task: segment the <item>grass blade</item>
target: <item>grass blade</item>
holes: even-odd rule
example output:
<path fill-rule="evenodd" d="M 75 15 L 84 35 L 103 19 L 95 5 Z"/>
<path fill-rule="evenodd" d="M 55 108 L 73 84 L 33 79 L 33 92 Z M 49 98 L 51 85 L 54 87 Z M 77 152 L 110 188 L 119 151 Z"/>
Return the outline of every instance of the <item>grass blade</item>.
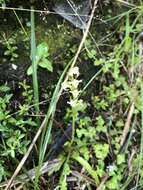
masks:
<path fill-rule="evenodd" d="M 34 13 L 35 12 L 31 11 L 31 52 L 32 66 L 33 71 L 32 73 L 33 83 L 34 95 L 34 99 L 36 114 L 37 116 L 39 113 L 39 95 L 38 84 L 37 69 L 37 65 L 35 60 L 36 56 L 36 45 L 35 30 L 35 24 Z M 31 10 L 35 9 L 32 7 L 31 7 Z"/>

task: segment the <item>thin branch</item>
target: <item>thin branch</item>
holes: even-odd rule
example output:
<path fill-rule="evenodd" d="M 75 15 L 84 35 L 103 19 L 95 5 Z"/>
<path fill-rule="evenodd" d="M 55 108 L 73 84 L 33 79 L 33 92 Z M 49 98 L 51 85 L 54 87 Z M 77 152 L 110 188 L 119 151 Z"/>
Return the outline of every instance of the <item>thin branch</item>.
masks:
<path fill-rule="evenodd" d="M 36 168 L 30 170 L 26 173 L 28 174 L 23 174 L 19 176 L 18 177 L 17 179 L 12 182 L 11 187 L 15 186 L 22 183 L 22 184 L 34 179 L 35 178 L 35 174 Z M 46 161 L 41 168 L 41 175 L 45 174 L 46 173 L 50 172 L 54 170 L 54 168 L 57 168 L 62 161 L 58 159 L 55 159 L 51 161 Z M 9 180 L 0 184 L 0 188 L 2 188 L 6 186 L 7 186 L 7 185 L 9 182 Z"/>
<path fill-rule="evenodd" d="M 64 13 L 66 12 L 57 13 L 53 11 L 45 10 L 31 9 L 22 8 L 12 7 L 0 7 L 0 9 L 5 10 L 13 10 L 17 11 L 30 12 L 40 13 L 51 14 L 57 15 L 61 14 L 62 15 L 73 16 L 77 16 L 77 14 L 73 13 Z M 86 17 L 91 17 L 89 15 L 85 14 L 79 14 L 79 16 Z"/>
<path fill-rule="evenodd" d="M 101 182 L 99 186 L 98 186 L 96 190 L 102 190 L 104 185 L 108 179 L 110 177 L 107 175 L 103 177 Z"/>
<path fill-rule="evenodd" d="M 136 146 L 135 148 L 132 149 L 130 157 L 128 159 L 128 168 L 129 172 L 128 175 L 130 176 L 132 174 L 133 168 L 133 162 L 132 164 L 135 154 L 136 156 L 137 150 Z"/>
<path fill-rule="evenodd" d="M 133 102 L 130 107 L 127 118 L 124 129 L 123 128 L 123 133 L 121 137 L 120 145 L 122 148 L 123 143 L 124 145 L 125 140 L 130 128 L 131 121 L 135 107 L 135 103 Z"/>

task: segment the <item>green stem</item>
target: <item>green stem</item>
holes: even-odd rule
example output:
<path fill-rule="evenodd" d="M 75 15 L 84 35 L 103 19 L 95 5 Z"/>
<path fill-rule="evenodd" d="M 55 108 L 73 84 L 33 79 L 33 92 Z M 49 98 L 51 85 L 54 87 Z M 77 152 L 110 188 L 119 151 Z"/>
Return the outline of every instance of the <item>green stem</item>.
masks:
<path fill-rule="evenodd" d="M 35 60 L 36 54 L 36 45 L 35 30 L 35 24 L 34 13 L 35 12 L 31 11 L 31 51 L 32 67 L 33 71 L 32 73 L 33 83 L 34 95 L 34 99 L 36 114 L 37 116 L 39 113 L 39 95 L 38 84 L 37 69 L 37 64 Z M 34 10 L 34 8 L 35 7 L 31 6 L 31 10 Z"/>

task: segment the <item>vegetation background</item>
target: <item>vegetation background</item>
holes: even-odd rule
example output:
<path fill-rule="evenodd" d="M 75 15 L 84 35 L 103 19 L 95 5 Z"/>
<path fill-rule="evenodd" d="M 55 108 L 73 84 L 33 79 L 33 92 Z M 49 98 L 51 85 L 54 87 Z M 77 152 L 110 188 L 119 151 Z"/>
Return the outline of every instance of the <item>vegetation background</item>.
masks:
<path fill-rule="evenodd" d="M 36 190 L 40 189 L 59 190 L 75 189 L 84 190 L 143 190 L 143 83 L 142 79 L 143 63 L 143 0 L 113 0 L 73 1 L 69 0 L 49 1 L 43 0 L 24 1 L 0 0 L 0 189 L 11 189 Z M 59 14 L 55 8 L 57 6 L 69 6 L 71 2 L 75 9 L 67 8 L 63 10 L 65 14 Z M 91 4 L 84 14 L 85 3 Z M 80 6 L 84 9 L 79 13 Z M 73 16 L 72 11 L 77 11 Z"/>

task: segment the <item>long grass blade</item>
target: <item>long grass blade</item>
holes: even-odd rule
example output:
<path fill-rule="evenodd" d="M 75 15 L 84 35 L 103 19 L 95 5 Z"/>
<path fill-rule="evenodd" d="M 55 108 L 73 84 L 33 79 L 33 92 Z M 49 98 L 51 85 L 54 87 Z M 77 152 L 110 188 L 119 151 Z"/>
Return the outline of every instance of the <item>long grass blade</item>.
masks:
<path fill-rule="evenodd" d="M 47 146 L 49 142 L 50 137 L 53 123 L 53 118 L 55 113 L 56 107 L 56 105 L 58 101 L 61 94 L 60 88 L 61 90 L 61 84 L 69 67 L 71 63 L 70 61 L 69 63 L 64 70 L 57 84 L 51 100 L 47 114 L 45 120 L 45 126 L 42 133 L 41 139 L 41 143 L 39 155 L 39 163 L 36 172 L 34 187 L 35 189 L 36 190 L 38 189 L 38 181 L 40 174 L 40 170 L 44 161 L 44 157 L 46 152 Z"/>
<path fill-rule="evenodd" d="M 35 60 L 36 56 L 36 45 L 35 30 L 35 24 L 34 13 L 35 12 L 31 11 L 31 51 L 32 67 L 33 70 L 32 75 L 33 81 L 34 97 L 34 101 L 35 105 L 36 115 L 38 115 L 39 111 L 39 95 L 38 84 L 37 69 L 37 65 Z M 33 10 L 33 7 L 31 7 L 31 10 Z"/>

